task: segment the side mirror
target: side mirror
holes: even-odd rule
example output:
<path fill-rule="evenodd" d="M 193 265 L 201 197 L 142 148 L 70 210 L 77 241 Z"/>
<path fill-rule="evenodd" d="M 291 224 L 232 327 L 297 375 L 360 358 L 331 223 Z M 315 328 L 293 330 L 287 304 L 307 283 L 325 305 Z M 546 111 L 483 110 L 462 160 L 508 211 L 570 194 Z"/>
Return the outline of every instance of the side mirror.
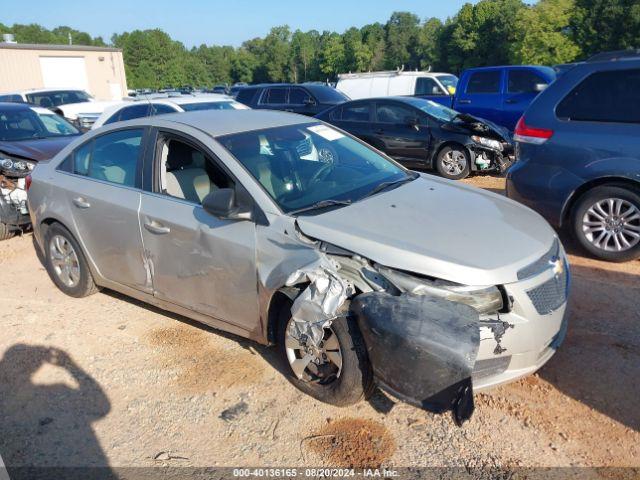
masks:
<path fill-rule="evenodd" d="M 211 192 L 203 199 L 202 204 L 203 209 L 208 213 L 221 219 L 236 220 L 252 220 L 252 213 L 250 209 L 237 206 L 235 189 L 229 188 L 222 189 L 217 189 Z"/>
<path fill-rule="evenodd" d="M 439 87 L 437 86 L 433 86 L 432 89 L 432 95 L 443 95 L 443 93 Z"/>
<path fill-rule="evenodd" d="M 540 92 L 544 90 L 548 87 L 548 84 L 546 83 L 538 83 L 534 85 L 534 91 L 536 92 Z"/>
<path fill-rule="evenodd" d="M 307 98 L 305 98 L 303 102 L 304 105 L 311 106 L 316 105 L 316 104 L 315 100 L 309 97 Z"/>

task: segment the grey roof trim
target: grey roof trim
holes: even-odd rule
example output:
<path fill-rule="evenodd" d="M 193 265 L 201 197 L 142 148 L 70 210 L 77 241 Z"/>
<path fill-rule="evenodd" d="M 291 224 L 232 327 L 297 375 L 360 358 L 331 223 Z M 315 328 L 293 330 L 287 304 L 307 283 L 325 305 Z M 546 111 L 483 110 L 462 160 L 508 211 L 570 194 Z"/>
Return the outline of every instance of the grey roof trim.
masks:
<path fill-rule="evenodd" d="M 63 45 L 41 44 L 6 43 L 0 43 L 0 49 L 38 50 L 72 51 L 86 51 L 109 52 L 122 52 L 122 49 L 110 47 L 89 46 L 81 45 Z"/>

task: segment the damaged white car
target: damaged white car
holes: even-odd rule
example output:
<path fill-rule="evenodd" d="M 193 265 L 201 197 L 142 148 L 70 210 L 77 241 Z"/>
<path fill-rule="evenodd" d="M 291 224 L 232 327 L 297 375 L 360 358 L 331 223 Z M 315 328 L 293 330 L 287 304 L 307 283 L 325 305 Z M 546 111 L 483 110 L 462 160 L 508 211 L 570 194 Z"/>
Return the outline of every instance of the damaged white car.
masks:
<path fill-rule="evenodd" d="M 35 235 L 53 282 L 66 293 L 79 298 L 106 287 L 256 341 L 278 346 L 293 385 L 319 400 L 337 405 L 350 405 L 369 394 L 375 384 L 406 402 L 434 411 L 452 410 L 458 423 L 469 418 L 473 410 L 473 391 L 513 380 L 535 371 L 551 358 L 565 336 L 569 271 L 564 251 L 554 231 L 538 214 L 504 197 L 453 182 L 407 170 L 366 144 L 326 124 L 293 114 L 264 111 L 202 111 L 133 120 L 92 131 L 34 170 L 28 199 Z"/>

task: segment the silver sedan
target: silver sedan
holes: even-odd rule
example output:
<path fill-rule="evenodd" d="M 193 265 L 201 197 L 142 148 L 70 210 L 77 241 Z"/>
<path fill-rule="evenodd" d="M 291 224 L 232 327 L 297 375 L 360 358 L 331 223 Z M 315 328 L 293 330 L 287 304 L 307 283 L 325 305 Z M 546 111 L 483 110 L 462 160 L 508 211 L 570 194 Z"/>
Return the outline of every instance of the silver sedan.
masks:
<path fill-rule="evenodd" d="M 305 393 L 335 405 L 349 405 L 368 395 L 376 384 L 404 401 L 434 411 L 453 410 L 457 422 L 465 421 L 474 409 L 472 392 L 529 375 L 549 360 L 564 338 L 569 276 L 564 250 L 553 230 L 538 214 L 504 197 L 431 176 L 411 172 L 354 137 L 314 119 L 286 113 L 263 111 L 204 111 L 121 122 L 87 133 L 33 172 L 28 195 L 35 236 L 53 282 L 67 294 L 80 298 L 106 287 L 232 333 L 278 347 L 290 381 Z"/>

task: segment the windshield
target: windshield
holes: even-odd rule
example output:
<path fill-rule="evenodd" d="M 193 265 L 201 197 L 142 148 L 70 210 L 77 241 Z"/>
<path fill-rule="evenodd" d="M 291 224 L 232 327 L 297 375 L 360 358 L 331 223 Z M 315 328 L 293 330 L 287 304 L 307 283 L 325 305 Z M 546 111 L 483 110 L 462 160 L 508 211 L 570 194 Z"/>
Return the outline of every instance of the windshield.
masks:
<path fill-rule="evenodd" d="M 418 108 L 432 117 L 443 122 L 452 122 L 459 114 L 458 112 L 433 101 L 424 99 L 406 97 L 405 101 Z"/>
<path fill-rule="evenodd" d="M 219 101 L 215 102 L 210 102 L 194 103 L 180 104 L 180 107 L 186 111 L 216 110 L 246 109 L 247 107 L 232 101 Z"/>
<path fill-rule="evenodd" d="M 24 109 L 26 110 L 5 111 L 0 113 L 0 141 L 14 141 L 76 135 L 80 133 L 75 127 L 60 117 L 52 113 L 37 113 L 32 109 Z"/>
<path fill-rule="evenodd" d="M 320 103 L 327 103 L 336 104 L 345 102 L 350 100 L 347 96 L 335 89 L 331 87 L 327 86 L 321 86 L 313 87 L 313 86 L 309 88 L 310 91 L 316 98 Z"/>
<path fill-rule="evenodd" d="M 330 127 L 316 123 L 266 129 L 223 136 L 217 140 L 250 172 L 285 213 L 306 208 L 321 202 L 332 201 L 355 202 L 369 195 L 382 183 L 412 180 L 413 175 L 380 155 L 370 148 Z"/>
<path fill-rule="evenodd" d="M 437 78 L 443 85 L 451 95 L 455 94 L 459 78 L 454 75 L 449 74 L 447 75 L 438 75 Z"/>
<path fill-rule="evenodd" d="M 67 91 L 52 91 L 32 93 L 26 94 L 28 103 L 47 108 L 55 107 L 61 105 L 85 102 L 93 100 L 91 96 L 85 92 L 80 90 L 69 90 Z"/>

